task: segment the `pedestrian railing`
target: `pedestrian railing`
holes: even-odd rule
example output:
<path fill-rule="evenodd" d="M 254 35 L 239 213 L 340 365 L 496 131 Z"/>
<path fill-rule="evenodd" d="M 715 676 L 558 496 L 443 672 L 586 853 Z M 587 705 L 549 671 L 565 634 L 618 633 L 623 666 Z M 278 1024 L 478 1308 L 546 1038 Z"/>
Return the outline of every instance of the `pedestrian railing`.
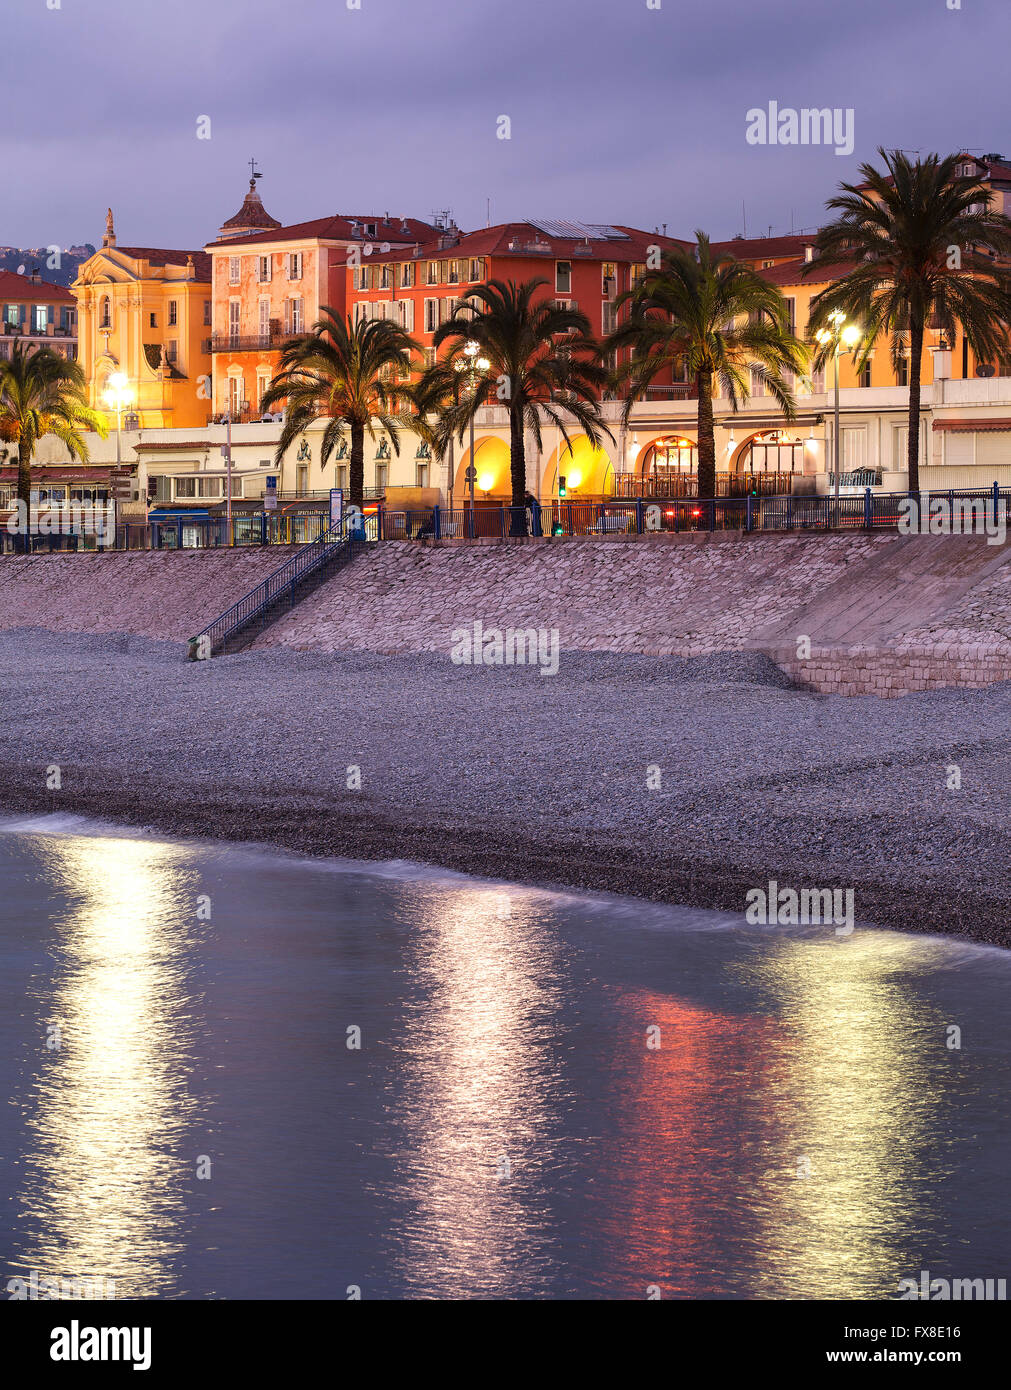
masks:
<path fill-rule="evenodd" d="M 371 539 L 376 539 L 377 523 L 373 517 L 371 529 L 368 518 L 352 531 L 342 522 L 330 527 L 316 540 L 302 549 L 189 641 L 188 658 L 195 661 L 239 649 L 247 644 L 282 612 L 287 611 L 333 573 L 351 560 Z"/>

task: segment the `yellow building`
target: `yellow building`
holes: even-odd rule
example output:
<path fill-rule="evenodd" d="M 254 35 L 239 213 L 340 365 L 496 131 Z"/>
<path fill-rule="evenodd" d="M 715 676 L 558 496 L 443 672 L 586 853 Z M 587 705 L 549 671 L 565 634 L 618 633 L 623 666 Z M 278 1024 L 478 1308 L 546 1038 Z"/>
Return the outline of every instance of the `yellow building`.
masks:
<path fill-rule="evenodd" d="M 102 248 L 81 265 L 73 288 L 78 310 L 79 360 L 87 376 L 90 405 L 108 413 L 113 428 L 117 421 L 106 400 L 111 375 L 125 375 L 123 428 L 192 428 L 206 426 L 211 409 L 211 261 L 204 252 L 118 246 L 110 209 Z"/>

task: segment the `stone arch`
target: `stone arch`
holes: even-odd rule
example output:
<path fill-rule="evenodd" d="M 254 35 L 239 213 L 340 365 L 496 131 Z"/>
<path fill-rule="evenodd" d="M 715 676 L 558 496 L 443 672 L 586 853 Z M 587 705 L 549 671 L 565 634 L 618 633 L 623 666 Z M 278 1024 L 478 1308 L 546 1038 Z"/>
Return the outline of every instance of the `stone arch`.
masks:
<path fill-rule="evenodd" d="M 480 500 L 486 497 L 507 502 L 511 497 L 510 452 L 507 442 L 497 435 L 476 436 L 474 444 L 474 458 L 478 476 L 475 482 L 475 498 Z M 470 494 L 467 471 L 471 461 L 469 439 L 461 450 L 454 481 L 454 498 L 457 505 Z M 482 482 L 488 484 L 486 488 L 481 486 Z"/>
<path fill-rule="evenodd" d="M 559 474 L 565 476 L 568 496 L 610 496 L 614 491 L 615 464 L 606 447 L 595 448 L 586 435 L 571 434 L 571 447 L 560 436 L 556 447 L 545 458 L 541 476 L 540 497 L 545 500 L 557 495 Z"/>

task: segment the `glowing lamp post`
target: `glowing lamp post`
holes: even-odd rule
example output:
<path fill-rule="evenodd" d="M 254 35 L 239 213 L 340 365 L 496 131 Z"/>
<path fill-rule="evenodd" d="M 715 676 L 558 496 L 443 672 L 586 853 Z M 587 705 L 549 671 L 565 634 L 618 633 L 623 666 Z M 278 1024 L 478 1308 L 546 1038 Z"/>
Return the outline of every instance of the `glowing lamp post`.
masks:
<path fill-rule="evenodd" d="M 469 339 L 463 347 L 464 358 L 457 360 L 454 364 L 456 371 L 467 374 L 467 390 L 473 395 L 476 391 L 478 377 L 489 370 L 490 362 L 479 355 L 479 343 Z M 475 495 L 476 469 L 474 459 L 475 436 L 474 413 L 472 410 L 469 423 L 469 464 L 467 476 L 472 514 L 474 509 Z"/>
<path fill-rule="evenodd" d="M 839 527 L 840 478 L 841 468 L 839 357 L 843 346 L 851 350 L 860 339 L 860 329 L 855 325 L 847 324 L 843 313 L 837 310 L 828 315 L 832 328 L 819 330 L 816 334 L 816 339 L 821 345 L 833 344 L 834 376 L 834 419 L 833 442 L 834 492 L 834 526 Z"/>
<path fill-rule="evenodd" d="M 117 454 L 116 459 L 117 465 L 121 465 L 121 437 L 122 415 L 124 410 L 131 402 L 133 397 L 127 376 L 121 372 L 114 372 L 109 376 L 104 397 L 105 404 L 110 411 L 115 411 L 117 420 Z"/>

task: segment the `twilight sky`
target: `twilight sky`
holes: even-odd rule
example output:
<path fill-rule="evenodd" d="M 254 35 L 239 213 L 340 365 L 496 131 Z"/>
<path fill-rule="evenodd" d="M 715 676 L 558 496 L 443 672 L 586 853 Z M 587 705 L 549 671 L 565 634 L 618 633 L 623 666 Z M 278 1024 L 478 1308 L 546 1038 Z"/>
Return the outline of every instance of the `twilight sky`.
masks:
<path fill-rule="evenodd" d="M 880 145 L 947 152 L 958 147 L 1011 154 L 1006 72 L 1011 20 L 1004 0 L 891 0 L 370 0 L 3 0 L 3 163 L 7 174 L 0 220 L 0 244 L 99 243 L 110 203 L 123 245 L 201 246 L 242 203 L 251 154 L 265 173 L 260 188 L 268 210 L 285 223 L 341 212 L 385 211 L 428 219 L 433 209 L 451 208 L 462 228 L 485 225 L 487 197 L 493 222 L 537 216 L 620 222 L 687 236 L 697 225 L 724 239 L 746 228 L 750 235 L 812 227 L 821 219 L 824 199 Z M 778 106 L 853 109 L 854 154 L 840 157 L 831 146 L 769 147 L 746 142 L 747 111 Z M 211 139 L 196 138 L 201 115 L 211 117 Z M 511 139 L 495 136 L 500 116 L 510 117 Z"/>

